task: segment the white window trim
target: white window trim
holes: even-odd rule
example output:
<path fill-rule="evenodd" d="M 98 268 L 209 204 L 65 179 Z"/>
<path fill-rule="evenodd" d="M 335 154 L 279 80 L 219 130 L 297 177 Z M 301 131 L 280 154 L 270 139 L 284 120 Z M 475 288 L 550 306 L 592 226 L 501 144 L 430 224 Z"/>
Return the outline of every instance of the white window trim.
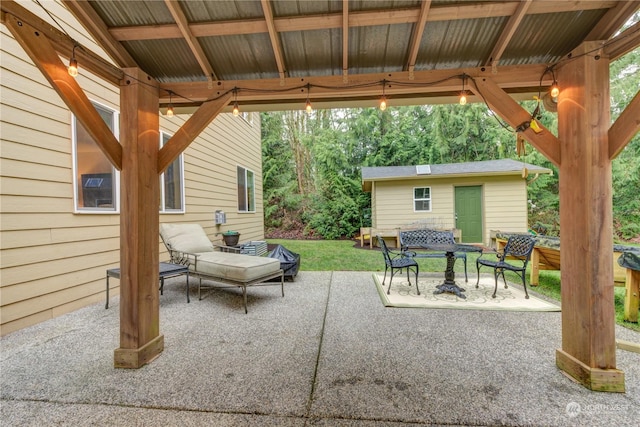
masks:
<path fill-rule="evenodd" d="M 114 208 L 78 208 L 78 203 L 79 199 L 78 195 L 77 170 L 77 140 L 76 117 L 72 112 L 71 117 L 72 144 L 72 175 L 73 197 L 73 210 L 74 214 L 98 214 L 102 215 L 107 214 L 120 214 L 120 172 L 112 165 L 114 172 L 114 180 L 113 184 L 115 187 L 114 204 Z M 119 112 L 111 107 L 96 101 L 89 100 L 91 103 L 97 105 L 114 113 L 114 135 L 119 142 Z"/>
<path fill-rule="evenodd" d="M 417 213 L 420 212 L 420 213 L 425 212 L 432 212 L 433 205 L 432 190 L 430 186 L 422 186 L 418 187 L 413 187 L 412 194 L 413 211 Z M 415 194 L 415 190 L 418 189 L 426 189 L 424 188 L 429 189 L 429 198 L 416 199 Z M 416 201 L 423 201 L 428 199 L 429 203 L 429 209 L 427 210 L 417 210 L 416 207 Z"/>
<path fill-rule="evenodd" d="M 185 180 L 184 163 L 184 156 L 182 152 L 178 157 L 180 161 L 181 175 L 181 203 L 182 209 L 174 209 L 166 210 L 164 207 L 164 172 L 161 174 L 160 179 L 160 214 L 185 214 L 186 212 Z M 167 132 L 160 130 L 160 148 L 162 148 L 163 143 L 164 139 L 163 135 L 168 135 L 166 136 L 172 137 L 172 135 Z"/>
<path fill-rule="evenodd" d="M 255 208 L 256 208 L 256 197 L 255 193 L 256 179 L 256 175 L 254 171 L 242 165 L 238 164 L 236 166 L 236 191 L 237 189 L 237 171 L 239 167 L 244 169 L 245 173 L 245 190 L 248 190 L 246 177 L 248 172 L 252 173 L 254 178 L 253 185 L 254 210 L 247 210 L 241 211 L 243 210 L 238 209 L 238 214 L 255 214 L 256 212 Z M 248 208 L 249 202 L 248 198 L 245 201 Z M 248 191 L 245 192 L 248 194 Z M 237 208 L 237 202 L 236 205 Z"/>

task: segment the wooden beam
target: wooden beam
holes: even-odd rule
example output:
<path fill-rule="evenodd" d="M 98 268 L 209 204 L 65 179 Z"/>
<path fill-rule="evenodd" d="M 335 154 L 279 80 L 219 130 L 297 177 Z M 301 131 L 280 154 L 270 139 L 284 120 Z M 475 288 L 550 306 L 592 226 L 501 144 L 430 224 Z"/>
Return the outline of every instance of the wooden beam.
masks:
<path fill-rule="evenodd" d="M 633 1 L 620 1 L 613 7 L 608 10 L 606 14 L 602 17 L 598 23 L 590 32 L 584 40 L 586 41 L 607 40 L 611 38 L 634 14 L 640 7 L 640 1 L 635 0 Z"/>
<path fill-rule="evenodd" d="M 529 123 L 531 119 L 531 113 L 526 111 L 490 78 L 486 77 L 473 79 L 473 84 L 469 85 L 471 90 L 482 98 L 485 99 L 495 113 L 499 114 L 507 123 L 515 129 L 523 123 Z M 539 125 L 543 132 L 537 134 L 533 129 L 529 127 L 520 134 L 553 163 L 560 166 L 561 159 L 560 144 L 558 140 L 550 131 L 540 124 Z"/>
<path fill-rule="evenodd" d="M 349 0 L 343 0 L 342 13 L 343 20 L 342 25 L 342 60 L 343 82 L 346 83 L 348 82 L 348 70 L 349 62 L 348 64 L 349 54 Z"/>
<path fill-rule="evenodd" d="M 271 7 L 270 0 L 261 0 L 262 7 L 274 55 L 281 81 L 283 81 L 286 76 L 286 68 L 284 62 L 280 40 L 274 24 L 273 13 Z"/>
<path fill-rule="evenodd" d="M 67 35 L 56 29 L 50 24 L 24 8 L 12 0 L 3 0 L 0 4 L 2 12 L 2 23 L 5 19 L 5 14 L 11 15 L 15 17 L 20 21 L 29 25 L 34 28 L 47 38 L 55 50 L 63 57 L 70 58 L 74 45 L 74 41 Z M 104 79 L 111 84 L 118 86 L 123 76 L 122 71 L 98 55 L 83 46 L 81 49 L 76 49 L 75 55 L 81 68 L 90 72 Z"/>
<path fill-rule="evenodd" d="M 158 93 L 153 80 L 139 69 L 129 68 L 124 70 L 131 79 L 124 80 L 120 90 L 121 120 L 120 135 L 123 147 L 123 166 L 121 175 L 120 254 L 120 347 L 114 351 L 114 366 L 120 368 L 138 368 L 150 362 L 163 351 L 164 341 L 159 329 L 159 297 L 158 286 L 159 264 L 159 249 L 158 245 L 160 186 L 157 167 L 160 136 L 159 132 Z"/>
<path fill-rule="evenodd" d="M 408 72 L 383 73 L 350 75 L 348 83 L 344 83 L 342 76 L 308 77 L 303 79 L 297 78 L 286 78 L 284 84 L 278 79 L 242 80 L 225 80 L 213 82 L 212 88 L 205 82 L 163 83 L 160 101 L 163 105 L 169 102 L 168 90 L 178 95 L 173 95 L 172 102 L 174 106 L 182 104 L 193 105 L 219 96 L 236 88 L 242 88 L 238 93 L 238 101 L 243 102 L 263 102 L 283 100 L 306 100 L 306 85 L 310 84 L 315 99 L 334 99 L 338 97 L 350 100 L 379 98 L 383 79 L 389 81 L 390 85 L 385 89 L 387 95 L 409 96 L 413 95 L 453 96 L 459 93 L 461 85 L 460 77 L 463 73 L 474 78 L 488 77 L 506 92 L 517 92 L 533 90 L 537 93 L 540 83 L 540 77 L 546 69 L 546 64 L 505 66 L 496 74 L 486 67 L 443 70 L 415 71 L 412 80 Z M 551 76 L 548 72 L 542 83 L 544 88 L 552 84 Z"/>
<path fill-rule="evenodd" d="M 419 17 L 414 26 L 409 44 L 408 59 L 404 70 L 409 71 L 410 75 L 412 75 L 414 71 L 415 65 L 426 23 L 431 5 L 431 0 L 422 0 Z"/>
<path fill-rule="evenodd" d="M 610 128 L 608 133 L 609 141 L 609 158 L 614 159 L 623 149 L 627 144 L 640 130 L 640 90 L 625 109 L 619 116 L 614 124 Z"/>
<path fill-rule="evenodd" d="M 162 147 L 158 155 L 158 173 L 162 173 L 188 146 L 217 116 L 228 103 L 232 96 L 230 92 L 217 99 L 205 102 Z"/>
<path fill-rule="evenodd" d="M 180 6 L 178 1 L 174 0 L 165 0 L 166 5 L 177 24 L 181 33 L 208 80 L 217 79 L 217 77 L 198 40 L 192 33 L 190 29 L 188 20 Z"/>
<path fill-rule="evenodd" d="M 64 102 L 83 125 L 111 163 L 118 169 L 122 169 L 122 147 L 75 79 L 68 74 L 67 68 L 62 62 L 49 40 L 36 29 L 14 16 L 7 14 L 5 18 L 5 25 Z"/>
<path fill-rule="evenodd" d="M 640 46 L 640 22 L 638 22 L 604 44 L 604 53 L 609 57 L 612 62 L 616 60 Z"/>
<path fill-rule="evenodd" d="M 558 129 L 562 158 L 559 169 L 560 219 L 562 255 L 561 259 L 562 347 L 556 351 L 556 365 L 591 390 L 624 392 L 624 374 L 616 368 L 614 293 L 613 270 L 612 167 L 608 149 L 608 130 L 610 122 L 609 64 L 607 57 L 596 58 L 588 54 L 601 46 L 600 41 L 584 42 L 571 53 L 573 60 L 566 62 L 558 71 L 558 79 L 564 83 L 558 99 Z"/>
<path fill-rule="evenodd" d="M 137 67 L 135 60 L 121 44 L 111 36 L 106 25 L 88 1 L 70 0 L 63 0 L 63 3 L 79 21 L 87 31 L 114 61 L 120 67 Z"/>
<path fill-rule="evenodd" d="M 431 22 L 488 18 L 513 15 L 521 1 L 508 1 L 506 2 L 483 2 L 451 6 L 446 4 L 431 7 L 426 22 Z M 270 32 L 264 19 L 253 19 L 202 23 L 191 23 L 190 28 L 195 37 L 206 37 L 264 33 Z M 376 25 L 412 24 L 419 21 L 421 7 L 405 9 L 380 10 L 349 12 L 349 27 Z M 305 31 L 342 28 L 343 22 L 343 13 L 336 13 L 295 17 L 284 17 L 272 18 L 276 32 Z M 176 38 L 182 37 L 177 25 L 154 25 L 152 26 L 141 26 L 112 28 L 108 30 L 116 41 Z M 582 10 L 592 10 L 613 8 L 617 1 L 586 1 L 533 2 L 527 14 L 561 13 Z"/>
<path fill-rule="evenodd" d="M 496 67 L 504 51 L 510 42 L 516 30 L 532 4 L 532 0 L 525 0 L 518 5 L 514 14 L 509 19 L 493 49 L 488 59 L 485 64 L 492 67 Z"/>

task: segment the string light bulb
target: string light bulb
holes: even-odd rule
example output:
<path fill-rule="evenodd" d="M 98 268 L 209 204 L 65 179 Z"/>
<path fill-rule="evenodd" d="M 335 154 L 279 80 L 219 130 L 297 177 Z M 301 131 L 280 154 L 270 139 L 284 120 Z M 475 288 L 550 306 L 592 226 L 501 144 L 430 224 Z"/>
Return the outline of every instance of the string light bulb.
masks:
<path fill-rule="evenodd" d="M 557 98 L 559 95 L 559 91 L 560 93 L 559 87 L 557 81 L 556 82 L 554 78 L 554 81 L 550 89 L 550 94 L 552 98 Z"/>
<path fill-rule="evenodd" d="M 464 88 L 465 80 L 466 76 L 464 73 L 462 76 L 462 90 L 460 94 L 459 100 L 459 104 L 462 105 L 466 105 L 467 103 L 467 98 L 466 94 L 467 94 L 466 90 Z"/>
<path fill-rule="evenodd" d="M 69 63 L 68 71 L 69 75 L 73 77 L 77 77 L 78 73 L 78 65 L 77 61 L 75 57 L 75 50 L 78 45 L 74 43 L 73 49 L 72 50 L 72 54 Z"/>
<path fill-rule="evenodd" d="M 311 85 L 307 84 L 307 98 L 305 107 L 307 114 L 310 114 L 312 111 L 312 106 L 310 100 L 309 94 L 310 90 L 310 86 Z"/>
<path fill-rule="evenodd" d="M 232 111 L 233 116 L 239 116 L 240 114 L 239 106 L 237 100 L 237 88 L 234 88 L 234 103 Z"/>
<path fill-rule="evenodd" d="M 172 104 L 172 93 L 170 90 L 169 92 L 170 99 L 169 104 L 166 112 L 166 116 L 169 118 L 173 117 L 174 115 L 174 110 Z"/>
<path fill-rule="evenodd" d="M 383 80 L 383 89 L 382 96 L 379 103 L 379 108 L 381 111 L 385 111 L 387 107 L 387 100 L 385 94 L 386 80 Z"/>

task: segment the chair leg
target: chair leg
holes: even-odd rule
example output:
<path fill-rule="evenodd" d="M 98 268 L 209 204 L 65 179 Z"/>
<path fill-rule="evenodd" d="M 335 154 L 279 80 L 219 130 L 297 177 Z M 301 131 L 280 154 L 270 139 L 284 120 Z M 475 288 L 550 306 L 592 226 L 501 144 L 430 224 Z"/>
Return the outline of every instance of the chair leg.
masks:
<path fill-rule="evenodd" d="M 416 285 L 417 295 L 420 295 L 420 292 L 418 284 L 418 279 L 419 267 L 417 264 L 415 267 Z"/>
<path fill-rule="evenodd" d="M 391 268 L 391 273 L 389 286 L 387 292 L 388 296 L 390 293 L 390 289 L 391 287 L 394 274 L 394 270 L 395 269 Z"/>
<path fill-rule="evenodd" d="M 528 299 L 529 299 L 529 296 L 527 290 L 525 275 L 525 270 L 523 270 L 521 275 L 524 289 L 525 293 L 525 298 Z"/>
<path fill-rule="evenodd" d="M 389 267 L 385 266 L 385 271 L 382 284 L 384 287 L 384 283 L 386 279 L 386 276 L 388 268 Z"/>
<path fill-rule="evenodd" d="M 497 269 L 494 269 L 494 279 L 495 283 L 494 292 L 492 296 L 492 298 L 496 298 L 497 289 L 498 281 L 498 277 L 499 273 Z"/>
<path fill-rule="evenodd" d="M 406 268 L 407 272 L 407 279 L 409 283 L 409 286 L 411 286 L 410 277 L 410 268 L 408 267 Z"/>
<path fill-rule="evenodd" d="M 245 313 L 246 314 L 248 313 L 247 306 L 247 293 L 246 284 L 242 286 L 243 294 L 244 305 Z"/>
<path fill-rule="evenodd" d="M 508 285 L 504 274 L 504 269 L 502 269 L 501 271 L 502 279 L 503 277 L 504 287 L 506 289 L 508 289 Z"/>
<path fill-rule="evenodd" d="M 477 282 L 475 287 L 477 288 L 475 289 L 479 288 L 479 278 L 480 264 L 476 263 L 477 271 Z"/>
<path fill-rule="evenodd" d="M 465 277 L 465 282 L 468 282 L 467 267 L 467 260 L 466 255 L 463 259 L 464 261 Z"/>

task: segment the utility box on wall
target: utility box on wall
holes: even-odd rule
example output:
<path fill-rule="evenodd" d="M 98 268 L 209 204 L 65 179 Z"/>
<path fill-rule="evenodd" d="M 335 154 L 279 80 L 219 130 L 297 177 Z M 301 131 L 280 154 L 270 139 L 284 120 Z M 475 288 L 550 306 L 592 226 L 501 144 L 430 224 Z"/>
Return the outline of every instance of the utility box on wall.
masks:
<path fill-rule="evenodd" d="M 225 224 L 226 222 L 226 214 L 225 212 L 220 210 L 216 210 L 214 214 L 214 222 L 216 225 Z"/>

